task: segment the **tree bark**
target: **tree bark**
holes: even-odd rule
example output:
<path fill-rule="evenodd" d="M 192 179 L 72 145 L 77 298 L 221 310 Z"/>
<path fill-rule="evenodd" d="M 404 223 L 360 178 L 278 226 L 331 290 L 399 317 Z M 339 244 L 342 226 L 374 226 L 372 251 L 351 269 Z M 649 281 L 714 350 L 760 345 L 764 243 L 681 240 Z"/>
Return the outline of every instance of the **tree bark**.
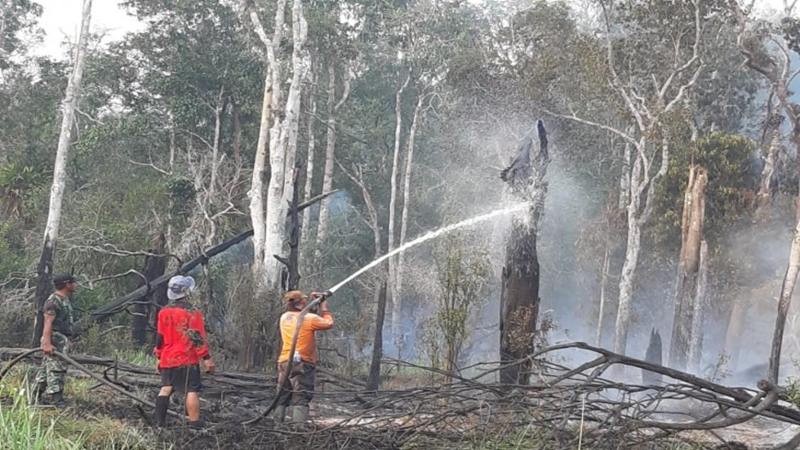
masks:
<path fill-rule="evenodd" d="M 405 243 L 407 234 L 410 199 L 410 190 L 413 166 L 416 134 L 424 97 L 421 93 L 418 97 L 414 110 L 407 143 L 407 151 L 405 169 L 403 176 L 403 204 L 401 213 L 399 247 Z M 397 273 L 395 279 L 395 286 L 396 300 L 393 304 L 393 317 L 401 317 L 403 309 L 402 280 L 403 270 L 405 262 L 405 251 L 398 255 Z M 409 330 L 402 330 L 405 332 L 411 331 Z"/>
<path fill-rule="evenodd" d="M 282 73 L 281 62 L 278 57 L 283 34 L 286 0 L 278 0 L 276 4 L 273 36 L 269 39 L 263 27 L 253 4 L 246 0 L 242 0 L 243 7 L 249 16 L 254 30 L 262 42 L 266 50 L 267 66 L 258 141 L 250 191 L 250 214 L 254 232 L 253 236 L 254 258 L 252 270 L 256 295 L 264 295 L 268 285 L 267 260 L 274 268 L 274 258 L 267 252 L 268 226 L 267 218 L 269 205 L 279 203 L 282 180 L 273 180 L 272 172 L 276 166 L 273 162 L 273 153 L 277 153 L 276 148 L 279 136 L 280 122 L 278 115 L 282 100 Z M 268 194 L 264 198 L 264 182 L 269 175 Z M 277 172 L 282 172 L 282 165 Z"/>
<path fill-rule="evenodd" d="M 619 296 L 614 338 L 614 352 L 625 354 L 627 347 L 627 339 L 630 317 L 634 278 L 641 246 L 641 227 L 638 215 L 641 197 L 632 190 L 627 207 L 627 235 L 626 250 L 619 283 Z M 640 185 L 642 174 L 642 159 L 637 157 L 632 168 L 631 181 L 631 187 Z"/>
<path fill-rule="evenodd" d="M 163 287 L 157 287 L 151 291 L 147 297 L 147 302 L 140 302 L 134 305 L 134 312 L 131 323 L 132 327 L 132 339 L 135 345 L 140 346 L 144 346 L 147 342 L 147 329 L 153 308 L 151 306 L 156 305 L 159 298 L 158 291 L 163 290 Z M 148 255 L 145 260 L 145 265 L 143 274 L 148 281 L 155 280 L 164 275 L 166 268 L 166 258 L 163 256 L 152 256 Z M 148 252 L 156 255 L 162 255 L 165 250 L 165 238 L 163 234 L 159 234 L 154 241 L 152 247 Z"/>
<path fill-rule="evenodd" d="M 699 166 L 690 167 L 689 179 L 684 196 L 682 219 L 682 243 L 677 273 L 675 297 L 675 309 L 670 349 L 670 366 L 678 370 L 685 370 L 690 352 L 690 343 L 693 339 L 692 332 L 694 325 L 695 302 L 698 291 L 698 276 L 700 271 L 701 249 L 703 230 L 705 206 L 705 190 L 707 182 L 707 174 L 705 169 Z"/>
<path fill-rule="evenodd" d="M 599 305 L 598 316 L 595 335 L 595 345 L 601 346 L 603 323 L 605 312 L 605 308 L 607 293 L 607 289 L 610 261 L 610 250 L 609 248 L 610 244 L 606 242 L 602 267 L 601 272 L 600 286 Z"/>
<path fill-rule="evenodd" d="M 702 360 L 703 342 L 703 331 L 705 328 L 705 311 L 707 287 L 708 269 L 708 248 L 707 241 L 701 241 L 700 256 L 700 264 L 698 274 L 697 287 L 694 302 L 694 309 L 689 350 L 689 362 L 690 366 L 695 373 L 700 374 L 702 369 L 701 364 Z"/>
<path fill-rule="evenodd" d="M 774 195 L 773 186 L 774 177 L 779 157 L 779 151 L 781 147 L 780 136 L 780 127 L 784 117 L 778 113 L 769 113 L 765 127 L 762 153 L 764 160 L 764 165 L 761 172 L 760 180 L 758 190 L 756 197 L 756 217 L 762 219 L 767 219 L 770 214 L 770 206 Z"/>
<path fill-rule="evenodd" d="M 333 184 L 334 164 L 335 156 L 336 134 L 335 94 L 336 80 L 336 73 L 334 64 L 329 64 L 328 69 L 327 110 L 327 121 L 326 142 L 325 159 L 323 171 L 323 191 L 332 189 Z M 329 222 L 329 214 L 330 198 L 322 201 L 320 207 L 315 252 L 315 258 L 318 263 L 321 261 L 322 253 L 322 248 L 327 238 Z"/>
<path fill-rule="evenodd" d="M 527 225 L 523 219 L 515 218 L 511 234 L 506 249 L 506 261 L 503 269 L 500 330 L 501 340 L 500 352 L 501 362 L 507 363 L 525 358 L 533 351 L 536 326 L 540 300 L 538 296 L 539 286 L 539 267 L 536 246 L 536 229 Z M 527 384 L 531 364 L 527 362 L 502 369 L 500 373 L 500 382 L 504 384 Z"/>
<path fill-rule="evenodd" d="M 294 0 L 292 10 L 293 32 L 292 77 L 285 107 L 285 116 L 283 120 L 274 122 L 270 135 L 270 163 L 271 173 L 267 194 L 266 229 L 264 259 L 264 285 L 268 291 L 279 289 L 281 268 L 274 255 L 282 255 L 285 237 L 286 211 L 292 196 L 293 182 L 291 175 L 296 154 L 296 145 L 300 96 L 302 91 L 302 81 L 308 66 L 304 51 L 307 29 L 300 0 Z M 273 70 L 273 104 L 278 105 L 280 100 L 278 94 L 282 80 L 278 64 Z M 283 26 L 283 17 L 276 16 L 276 27 Z"/>
<path fill-rule="evenodd" d="M 62 121 L 55 161 L 53 179 L 50 193 L 48 217 L 43 240 L 43 248 L 37 268 L 38 278 L 35 296 L 36 318 L 32 342 L 32 346 L 38 346 L 43 330 L 43 306 L 52 288 L 52 279 L 55 253 L 57 244 L 66 179 L 66 167 L 74 122 L 74 117 L 80 95 L 81 84 L 88 44 L 92 4 L 92 0 L 84 0 L 82 6 L 82 15 L 80 32 L 76 48 L 73 69 L 67 85 L 65 96 L 62 103 Z"/>
<path fill-rule="evenodd" d="M 375 332 L 373 342 L 373 347 L 366 389 L 369 391 L 376 391 L 380 388 L 381 376 L 381 361 L 383 354 L 383 329 L 387 300 L 387 283 L 385 279 L 376 290 L 373 299 L 376 305 Z"/>
<path fill-rule="evenodd" d="M 390 191 L 389 214 L 387 236 L 387 251 L 390 252 L 395 249 L 395 233 L 397 190 L 397 175 L 399 170 L 402 126 L 402 95 L 409 83 L 411 78 L 410 73 L 404 82 L 396 92 L 395 99 L 395 127 L 394 146 L 390 179 Z M 394 339 L 398 338 L 401 332 L 399 323 L 400 317 L 400 312 L 397 306 L 400 302 L 398 294 L 395 290 L 396 286 L 396 261 L 395 257 L 390 257 L 388 263 L 388 268 L 389 292 L 392 304 L 390 321 L 391 333 Z"/>
<path fill-rule="evenodd" d="M 233 133 L 232 149 L 235 163 L 238 168 L 242 167 L 241 152 L 241 142 L 242 130 L 240 116 L 240 106 L 236 103 L 235 99 L 231 96 L 231 109 Z"/>
<path fill-rule="evenodd" d="M 312 88 L 308 95 L 310 112 L 308 123 L 307 136 L 308 143 L 307 147 L 306 164 L 306 171 L 304 183 L 304 199 L 307 200 L 311 198 L 313 190 L 314 172 L 315 168 L 314 164 L 316 145 L 315 132 L 314 125 L 316 121 L 317 104 L 314 95 L 313 87 L 316 83 L 313 79 L 311 84 Z M 310 238 L 312 234 L 311 219 L 311 210 L 307 209 L 303 212 L 302 225 L 301 241 L 307 245 L 310 243 Z"/>
<path fill-rule="evenodd" d="M 544 180 L 550 160 L 548 152 L 548 141 L 543 124 L 540 120 L 537 124 L 539 136 L 539 154 L 535 156 L 530 154 L 532 142 L 525 143 L 519 148 L 528 155 L 519 154 L 510 167 L 502 172 L 501 177 L 510 184 L 515 195 L 529 202 L 530 206 L 527 211 L 527 217 L 514 217 L 512 221 L 512 230 L 506 248 L 506 262 L 502 272 L 500 308 L 500 357 L 502 364 L 526 358 L 534 350 L 536 327 L 539 309 L 539 266 L 536 243 L 538 230 L 547 190 L 547 184 Z M 528 384 L 531 366 L 529 360 L 524 363 L 505 366 L 500 370 L 500 382 L 506 384 Z"/>
<path fill-rule="evenodd" d="M 782 284 L 780 293 L 778 310 L 776 319 L 769 360 L 768 379 L 771 382 L 777 384 L 779 377 L 780 360 L 784 330 L 787 316 L 798 275 L 800 271 L 800 220 L 798 220 L 791 245 L 789 261 Z"/>

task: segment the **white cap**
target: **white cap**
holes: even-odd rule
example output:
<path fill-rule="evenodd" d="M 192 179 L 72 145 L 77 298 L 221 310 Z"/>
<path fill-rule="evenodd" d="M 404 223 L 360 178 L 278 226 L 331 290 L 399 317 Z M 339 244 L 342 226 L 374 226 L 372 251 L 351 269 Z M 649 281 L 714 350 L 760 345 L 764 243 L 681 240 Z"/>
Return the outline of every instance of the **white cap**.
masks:
<path fill-rule="evenodd" d="M 169 300 L 175 300 L 186 297 L 195 287 L 195 280 L 190 276 L 184 276 L 178 275 L 171 278 L 168 283 L 167 296 Z"/>

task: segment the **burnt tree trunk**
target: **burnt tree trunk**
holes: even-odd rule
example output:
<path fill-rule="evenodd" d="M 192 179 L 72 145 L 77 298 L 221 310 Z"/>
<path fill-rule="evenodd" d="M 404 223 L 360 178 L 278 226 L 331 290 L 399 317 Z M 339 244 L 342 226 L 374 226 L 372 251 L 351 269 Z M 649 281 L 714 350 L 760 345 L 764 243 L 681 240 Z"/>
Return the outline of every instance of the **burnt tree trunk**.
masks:
<path fill-rule="evenodd" d="M 151 306 L 156 303 L 157 295 L 157 290 L 164 290 L 164 286 L 159 286 L 150 292 L 145 301 L 140 301 L 134 304 L 131 326 L 132 338 L 135 345 L 140 346 L 144 346 L 147 342 L 147 337 L 148 325 L 152 309 Z M 164 275 L 166 268 L 166 257 L 148 255 L 145 260 L 145 265 L 143 274 L 148 281 L 155 280 Z M 162 255 L 164 252 L 165 238 L 164 234 L 159 234 L 154 241 L 153 245 L 149 252 L 154 255 Z"/>
<path fill-rule="evenodd" d="M 520 219 L 515 219 L 512 232 L 506 248 L 506 263 L 503 270 L 500 326 L 501 344 L 500 354 L 502 362 L 510 362 L 524 358 L 532 352 L 533 348 L 539 305 L 539 267 L 536 249 L 536 230 L 528 226 Z M 503 369 L 500 373 L 500 382 L 506 384 L 527 384 L 528 374 L 531 365 L 527 363 Z"/>
<path fill-rule="evenodd" d="M 544 179 L 549 161 L 547 136 L 542 121 L 538 121 L 535 132 L 538 132 L 539 152 L 535 157 L 531 154 L 534 130 L 530 131 L 524 139 L 512 164 L 501 173 L 501 179 L 509 183 L 515 196 L 530 203 L 526 217 L 514 217 L 511 234 L 506 247 L 506 261 L 503 270 L 500 306 L 500 352 L 501 364 L 522 359 L 529 355 L 533 350 L 539 304 L 539 266 L 536 245 L 539 220 L 542 213 L 547 187 Z M 530 362 L 522 364 L 504 365 L 500 372 L 500 382 L 506 384 L 527 384 L 529 378 Z"/>
<path fill-rule="evenodd" d="M 299 174 L 300 170 L 297 166 L 293 172 L 294 190 L 292 200 L 289 204 L 288 209 L 289 223 L 288 238 L 289 254 L 286 259 L 278 255 L 274 255 L 285 267 L 281 282 L 284 291 L 294 290 L 298 288 L 300 279 L 299 270 L 299 247 L 301 232 L 301 228 L 299 204 Z"/>
<path fill-rule="evenodd" d="M 652 328 L 649 340 L 647 350 L 646 348 L 645 360 L 649 363 L 657 365 L 662 365 L 663 352 L 662 351 L 662 342 L 660 334 L 655 328 Z M 659 385 L 662 380 L 662 375 L 642 368 L 642 382 L 646 385 Z"/>
<path fill-rule="evenodd" d="M 705 169 L 699 166 L 692 166 L 690 170 L 689 179 L 684 198 L 682 221 L 682 243 L 678 268 L 675 298 L 675 309 L 670 350 L 670 366 L 678 370 L 684 370 L 687 364 L 692 336 L 695 308 L 695 303 L 697 296 L 699 270 L 705 206 L 705 189 L 707 181 L 707 174 Z"/>
<path fill-rule="evenodd" d="M 383 327 L 385 319 L 385 315 L 387 299 L 387 291 L 388 287 L 387 280 L 384 280 L 376 290 L 375 295 L 375 300 L 377 303 L 375 325 L 375 331 L 372 354 L 367 383 L 367 391 L 376 391 L 380 388 L 381 361 L 383 354 Z"/>

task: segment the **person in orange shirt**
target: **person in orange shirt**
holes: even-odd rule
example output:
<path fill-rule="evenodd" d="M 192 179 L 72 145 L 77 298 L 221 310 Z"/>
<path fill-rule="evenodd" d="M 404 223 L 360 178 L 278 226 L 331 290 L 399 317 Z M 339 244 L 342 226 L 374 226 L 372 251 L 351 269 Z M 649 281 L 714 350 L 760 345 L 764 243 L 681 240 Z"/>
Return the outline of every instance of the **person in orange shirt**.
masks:
<path fill-rule="evenodd" d="M 331 329 L 334 323 L 334 319 L 325 300 L 332 294 L 328 292 L 320 293 L 315 292 L 311 293 L 311 298 L 322 298 L 319 307 L 319 314 L 307 313 L 303 318 L 298 336 L 294 354 L 290 356 L 293 336 L 297 327 L 298 317 L 310 299 L 299 290 L 286 292 L 283 297 L 287 310 L 280 318 L 280 328 L 282 339 L 282 349 L 278 359 L 278 383 L 283 386 L 275 412 L 275 419 L 281 423 L 286 419 L 287 408 L 291 406 L 291 418 L 293 422 L 305 422 L 308 416 L 309 405 L 314 395 L 316 367 L 318 360 L 315 336 L 315 332 Z M 291 373 L 286 377 L 286 370 L 291 357 L 292 361 Z"/>

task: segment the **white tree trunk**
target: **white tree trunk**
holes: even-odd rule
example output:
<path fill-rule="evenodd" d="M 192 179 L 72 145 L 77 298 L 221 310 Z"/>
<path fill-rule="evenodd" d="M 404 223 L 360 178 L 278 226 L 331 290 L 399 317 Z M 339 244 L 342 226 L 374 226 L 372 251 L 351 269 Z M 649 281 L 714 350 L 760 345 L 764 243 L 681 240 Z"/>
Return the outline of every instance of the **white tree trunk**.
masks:
<path fill-rule="evenodd" d="M 336 81 L 335 67 L 332 63 L 328 68 L 327 110 L 328 116 L 327 121 L 326 144 L 325 159 L 323 173 L 323 183 L 322 192 L 331 192 L 333 185 L 333 180 L 335 153 L 336 137 L 335 91 Z M 327 238 L 329 222 L 329 208 L 331 199 L 329 197 L 322 200 L 320 205 L 316 244 L 315 259 L 319 262 L 322 256 L 321 250 Z"/>
<path fill-rule="evenodd" d="M 47 223 L 45 233 L 45 240 L 49 240 L 54 247 L 58 236 L 66 177 L 66 164 L 70 147 L 75 113 L 80 96 L 82 77 L 85 65 L 85 60 L 88 44 L 91 16 L 92 0 L 83 0 L 81 27 L 77 46 L 75 52 L 73 71 L 69 79 L 62 105 L 62 120 L 54 168 L 53 182 L 51 188 Z"/>
<path fill-rule="evenodd" d="M 791 245 L 789 263 L 786 270 L 780 293 L 778 310 L 771 349 L 769 364 L 769 380 L 777 385 L 779 378 L 780 358 L 784 331 L 786 319 L 791 302 L 798 275 L 800 272 L 800 220 L 798 220 Z"/>
<path fill-rule="evenodd" d="M 306 172 L 304 184 L 304 200 L 307 201 L 311 198 L 313 191 L 314 170 L 315 168 L 314 163 L 316 147 L 315 131 L 314 126 L 316 119 L 317 104 L 314 95 L 313 87 L 309 96 L 310 116 L 308 121 L 307 136 L 308 143 L 307 147 L 306 164 Z M 312 234 L 311 229 L 311 208 L 306 208 L 303 212 L 301 238 L 301 242 L 308 244 Z M 311 87 L 316 84 L 312 79 Z"/>
<path fill-rule="evenodd" d="M 397 175 L 400 162 L 399 162 L 401 142 L 402 124 L 402 95 L 410 81 L 410 74 L 401 87 L 396 91 L 395 104 L 396 123 L 393 156 L 391 170 L 390 189 L 389 217 L 387 235 L 388 233 L 388 241 L 387 252 L 391 252 L 395 247 L 395 231 L 397 192 Z M 388 281 L 392 308 L 391 313 L 390 325 L 394 339 L 398 337 L 399 323 L 399 299 L 396 290 L 396 261 L 395 257 L 390 257 L 388 267 L 389 279 Z"/>
<path fill-rule="evenodd" d="M 225 108 L 224 85 L 220 89 L 214 111 L 215 121 L 214 136 L 212 144 L 212 155 L 210 180 L 209 184 L 208 193 L 209 200 L 213 199 L 216 188 L 219 164 L 219 151 L 221 142 L 221 133 L 223 109 Z"/>
<path fill-rule="evenodd" d="M 607 293 L 607 289 L 610 261 L 609 247 L 610 245 L 607 241 L 605 250 L 600 281 L 600 285 L 599 306 L 595 337 L 595 345 L 601 346 L 602 340 L 603 321 L 605 313 L 605 308 Z"/>
<path fill-rule="evenodd" d="M 622 169 L 619 182 L 619 192 L 618 207 L 621 211 L 626 208 L 629 202 L 630 192 L 630 167 L 632 152 L 632 145 L 628 142 L 626 142 L 623 150 L 622 161 Z"/>
<path fill-rule="evenodd" d="M 262 104 L 260 125 L 255 160 L 252 174 L 251 187 L 247 194 L 250 199 L 250 215 L 254 233 L 252 238 L 254 251 L 253 268 L 254 280 L 260 280 L 263 276 L 264 243 L 266 230 L 265 223 L 264 182 L 267 176 L 268 141 L 271 118 L 272 90 L 271 72 L 269 70 L 265 78 L 264 94 Z"/>
<path fill-rule="evenodd" d="M 66 167 L 74 122 L 74 118 L 79 99 L 88 43 L 91 18 L 92 0 L 84 0 L 82 6 L 82 16 L 78 42 L 75 50 L 73 69 L 69 79 L 61 107 L 62 111 L 62 121 L 54 166 L 53 179 L 50 192 L 48 215 L 43 241 L 43 249 L 37 270 L 39 275 L 36 292 L 37 319 L 34 331 L 34 345 L 38 345 L 38 340 L 41 336 L 43 325 L 42 307 L 49 292 L 58 237 L 66 179 Z"/>
<path fill-rule="evenodd" d="M 294 193 L 294 182 L 292 174 L 295 169 L 296 152 L 299 121 L 299 113 L 302 85 L 309 67 L 309 60 L 304 47 L 307 35 L 307 26 L 303 13 L 302 0 L 294 0 L 292 11 L 293 33 L 292 78 L 286 102 L 284 121 L 278 126 L 277 121 L 272 132 L 277 135 L 275 139 L 276 145 L 271 150 L 270 158 L 271 166 L 271 176 L 268 188 L 264 264 L 265 285 L 270 289 L 278 289 L 280 285 L 281 265 L 273 256 L 278 255 L 283 256 L 285 239 L 287 209 Z"/>
<path fill-rule="evenodd" d="M 705 308 L 707 287 L 708 269 L 708 247 L 707 243 L 704 239 L 700 245 L 700 251 L 697 287 L 694 302 L 694 306 L 693 319 L 691 329 L 691 338 L 689 348 L 689 364 L 696 374 L 700 375 L 702 369 L 701 365 L 702 353 Z"/>
<path fill-rule="evenodd" d="M 403 177 L 403 205 L 401 215 L 401 222 L 399 244 L 401 246 L 405 243 L 407 234 L 410 198 L 410 189 L 412 174 L 416 132 L 418 127 L 419 117 L 422 107 L 424 96 L 419 94 L 413 114 L 408 138 L 405 171 Z M 405 253 L 400 253 L 398 256 L 397 270 L 395 282 L 395 289 L 397 301 L 393 303 L 393 315 L 399 317 L 402 311 L 402 282 L 403 270 L 405 262 Z"/>
<path fill-rule="evenodd" d="M 252 4 L 242 0 L 243 7 L 250 19 L 254 30 L 261 40 L 266 50 L 268 67 L 265 82 L 258 141 L 250 191 L 248 193 L 250 200 L 250 215 L 254 230 L 253 242 L 254 246 L 253 277 L 256 291 L 263 291 L 267 286 L 267 276 L 264 262 L 266 258 L 267 232 L 266 218 L 269 200 L 264 198 L 264 182 L 268 171 L 267 163 L 272 164 L 271 149 L 274 149 L 278 137 L 275 133 L 279 120 L 275 117 L 281 102 L 281 63 L 278 59 L 279 46 L 283 36 L 283 32 L 286 0 L 277 0 L 274 21 L 275 25 L 272 38 L 268 37 Z M 270 186 L 273 184 L 270 177 Z"/>
<path fill-rule="evenodd" d="M 614 352 L 622 354 L 626 353 L 633 289 L 634 278 L 641 246 L 641 225 L 639 221 L 640 196 L 632 190 L 627 207 L 627 236 L 626 251 L 620 278 L 618 308 L 615 326 L 614 345 Z M 638 186 L 642 176 L 642 165 L 641 158 L 637 157 L 632 169 L 631 186 Z"/>

